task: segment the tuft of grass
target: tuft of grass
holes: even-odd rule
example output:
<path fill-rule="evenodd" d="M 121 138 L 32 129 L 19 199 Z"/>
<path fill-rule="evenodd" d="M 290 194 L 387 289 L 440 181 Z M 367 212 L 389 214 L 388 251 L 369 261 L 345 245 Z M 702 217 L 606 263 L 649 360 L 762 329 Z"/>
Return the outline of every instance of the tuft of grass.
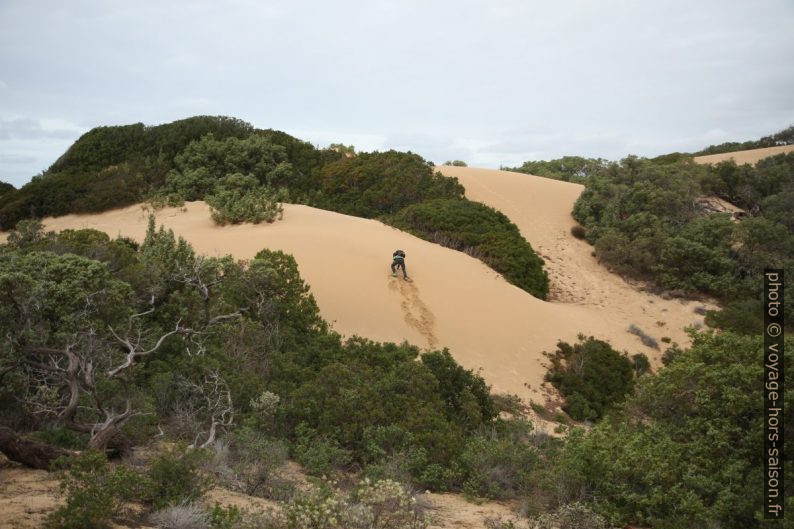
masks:
<path fill-rule="evenodd" d="M 544 406 L 540 404 L 533 401 L 531 401 L 530 404 L 531 409 L 539 416 L 543 418 L 547 417 L 547 411 Z"/>
<path fill-rule="evenodd" d="M 509 413 L 513 415 L 518 415 L 522 413 L 525 408 L 525 406 L 521 398 L 514 394 L 492 394 L 491 397 L 498 411 Z"/>
<path fill-rule="evenodd" d="M 158 529 L 211 529 L 211 524 L 209 515 L 203 511 L 193 503 L 184 503 L 182 504 L 166 507 L 153 513 L 149 519 L 150 523 Z"/>

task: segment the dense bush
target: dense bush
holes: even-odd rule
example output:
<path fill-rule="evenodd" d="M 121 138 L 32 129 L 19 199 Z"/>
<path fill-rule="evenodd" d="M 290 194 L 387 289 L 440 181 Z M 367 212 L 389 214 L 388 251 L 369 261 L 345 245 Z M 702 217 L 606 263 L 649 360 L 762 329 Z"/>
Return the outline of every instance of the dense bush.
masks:
<path fill-rule="evenodd" d="M 344 157 L 323 167 L 319 184 L 322 193 L 313 201 L 317 206 L 339 212 L 368 218 L 394 213 L 408 205 L 435 198 L 459 198 L 463 196 L 463 187 L 458 184 L 456 179 L 445 177 L 433 171 L 433 167 L 416 154 L 393 151 L 386 152 L 362 153 L 352 157 Z"/>
<path fill-rule="evenodd" d="M 635 396 L 588 432 L 576 430 L 566 445 L 558 475 L 569 500 L 592 499 L 597 510 L 619 526 L 630 524 L 666 529 L 689 529 L 712 527 L 743 529 L 763 526 L 764 455 L 761 442 L 764 436 L 763 392 L 764 350 L 761 336 L 743 336 L 727 333 L 697 335 L 690 350 L 679 352 L 673 361 L 655 375 L 640 377 Z M 791 442 L 794 422 L 791 392 L 785 392 L 786 416 L 781 418 L 787 445 L 781 449 L 787 480 L 792 478 Z M 785 377 L 791 376 L 793 342 L 786 340 Z M 786 507 L 794 507 L 790 496 Z"/>
<path fill-rule="evenodd" d="M 608 163 L 605 159 L 600 159 L 585 158 L 577 156 L 566 156 L 559 159 L 547 161 L 527 161 L 521 167 L 507 168 L 502 168 L 506 170 L 518 172 L 566 181 L 581 183 L 587 182 L 590 177 L 605 167 Z"/>
<path fill-rule="evenodd" d="M 16 190 L 16 189 L 12 184 L 1 181 L 0 182 L 0 197 L 4 196 L 3 195 L 3 194 L 11 192 Z"/>
<path fill-rule="evenodd" d="M 111 518 L 118 513 L 123 501 L 140 497 L 143 492 L 145 480 L 138 474 L 128 469 L 123 465 L 111 467 L 105 455 L 99 452 L 87 451 L 77 456 L 59 461 L 61 484 L 61 492 L 66 494 L 66 503 L 47 517 L 45 527 L 53 529 L 101 529 L 106 527 Z"/>
<path fill-rule="evenodd" d="M 252 135 L 242 139 L 232 137 L 221 140 L 209 135 L 191 143 L 173 159 L 176 169 L 168 174 L 164 186 L 160 192 L 166 195 L 175 195 L 184 200 L 202 200 L 205 196 L 214 194 L 224 178 L 234 175 L 243 175 L 264 186 L 276 188 L 290 185 L 297 174 L 288 160 L 285 147 L 274 144 L 262 136 Z"/>
<path fill-rule="evenodd" d="M 530 443 L 532 424 L 522 420 L 500 421 L 494 426 L 485 428 L 477 434 L 469 438 L 461 458 L 461 464 L 465 478 L 463 489 L 465 493 L 477 497 L 485 497 L 493 499 L 507 499 L 530 493 L 535 475 L 535 468 L 539 462 L 539 453 Z"/>
<path fill-rule="evenodd" d="M 272 222 L 283 215 L 283 208 L 280 202 L 286 198 L 286 191 L 275 191 L 269 187 L 261 185 L 253 176 L 236 173 L 226 176 L 218 181 L 212 194 L 206 196 L 206 200 L 212 209 L 212 219 L 219 224 L 250 222 L 256 224 L 263 222 Z"/>
<path fill-rule="evenodd" d="M 201 450 L 184 450 L 174 449 L 163 452 L 152 460 L 148 473 L 147 493 L 156 508 L 161 508 L 183 504 L 191 503 L 201 498 L 211 486 L 211 482 L 205 476 L 200 473 L 200 468 L 208 460 L 208 454 Z"/>
<path fill-rule="evenodd" d="M 554 353 L 548 355 L 551 361 L 551 365 L 545 378 L 567 399 L 563 409 L 575 420 L 596 420 L 601 418 L 609 407 L 621 402 L 632 392 L 634 385 L 634 371 L 632 363 L 626 356 L 615 351 L 607 342 L 580 335 L 579 342 L 572 345 L 565 342 L 559 342 Z"/>
<path fill-rule="evenodd" d="M 481 260 L 501 274 L 510 282 L 543 300 L 548 292 L 548 277 L 543 268 L 543 260 L 535 254 L 530 244 L 523 238 L 518 229 L 505 215 L 485 205 L 467 200 L 453 199 L 436 199 L 409 206 L 386 218 L 388 223 L 422 238 L 466 253 Z"/>

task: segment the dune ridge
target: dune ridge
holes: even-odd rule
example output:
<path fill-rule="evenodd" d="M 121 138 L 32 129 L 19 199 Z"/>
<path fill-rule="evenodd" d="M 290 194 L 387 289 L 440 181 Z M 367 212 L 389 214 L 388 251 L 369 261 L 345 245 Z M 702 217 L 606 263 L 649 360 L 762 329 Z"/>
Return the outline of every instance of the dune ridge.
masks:
<path fill-rule="evenodd" d="M 739 151 L 699 156 L 694 158 L 694 162 L 702 164 L 715 164 L 732 158 L 738 165 L 747 164 L 755 165 L 759 161 L 764 158 L 790 152 L 794 152 L 794 145 L 777 146 Z"/>

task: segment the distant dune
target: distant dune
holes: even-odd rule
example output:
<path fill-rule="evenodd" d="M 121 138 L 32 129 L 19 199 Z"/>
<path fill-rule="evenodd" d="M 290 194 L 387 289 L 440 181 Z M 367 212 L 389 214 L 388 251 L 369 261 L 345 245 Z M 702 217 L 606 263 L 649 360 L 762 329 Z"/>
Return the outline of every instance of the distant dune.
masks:
<path fill-rule="evenodd" d="M 779 146 L 739 151 L 694 157 L 694 161 L 701 164 L 715 164 L 732 158 L 738 165 L 747 164 L 755 165 L 760 159 L 784 153 L 794 152 L 794 145 L 785 145 Z"/>
<path fill-rule="evenodd" d="M 609 340 L 612 344 L 631 353 L 644 352 L 657 363 L 662 351 L 646 347 L 626 329 L 633 323 L 658 340 L 665 335 L 682 344 L 689 343 L 683 327 L 703 319 L 692 312 L 697 303 L 666 299 L 640 292 L 600 266 L 590 254 L 591 246 L 570 236 L 572 205 L 582 186 L 521 174 L 479 169 L 443 167 L 445 173 L 460 177 L 470 198 L 494 205 L 510 216 L 546 260 L 552 282 L 552 303 L 540 300 L 515 287 L 475 258 L 419 239 L 378 222 L 297 205 L 285 205 L 284 220 L 271 224 L 217 227 L 210 218 L 208 206 L 202 202 L 186 203 L 186 211 L 171 207 L 157 212 L 157 221 L 189 240 L 199 253 L 214 256 L 229 254 L 241 259 L 251 258 L 262 248 L 280 249 L 293 255 L 318 302 L 323 316 L 343 335 L 356 334 L 380 341 L 408 341 L 424 348 L 448 346 L 457 360 L 468 368 L 479 370 L 496 391 L 513 393 L 542 402 L 543 350 L 553 350 L 558 340 L 574 341 L 579 332 Z M 47 229 L 96 228 L 113 236 L 126 235 L 140 241 L 145 233 L 147 215 L 139 205 L 95 215 L 70 215 L 44 221 Z M 389 266 L 393 249 L 405 249 L 411 283 L 390 277 Z"/>

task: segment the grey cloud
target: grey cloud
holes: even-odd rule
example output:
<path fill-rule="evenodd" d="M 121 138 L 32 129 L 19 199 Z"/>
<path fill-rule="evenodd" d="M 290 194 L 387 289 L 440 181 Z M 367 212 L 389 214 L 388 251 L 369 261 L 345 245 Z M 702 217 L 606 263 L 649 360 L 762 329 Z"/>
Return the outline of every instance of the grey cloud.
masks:
<path fill-rule="evenodd" d="M 725 2 L 721 0 L 646 2 L 567 0 L 556 2 L 529 0 L 430 2 L 418 0 L 337 1 L 299 0 L 213 2 L 208 0 L 120 3 L 87 0 L 76 5 L 55 1 L 5 0 L 0 5 L 0 125 L 0 154 L 32 158 L 28 165 L 0 158 L 0 179 L 11 172 L 25 180 L 53 162 L 80 133 L 91 126 L 140 122 L 156 124 L 196 114 L 230 114 L 263 127 L 278 128 L 319 145 L 340 141 L 364 150 L 409 149 L 437 162 L 456 158 L 489 166 L 571 154 L 617 159 L 631 153 L 650 156 L 672 150 L 693 150 L 715 142 L 756 138 L 794 123 L 794 72 L 785 61 L 794 44 L 794 4 L 785 1 Z"/>
<path fill-rule="evenodd" d="M 0 141 L 16 139 L 20 140 L 41 139 L 74 139 L 76 130 L 63 128 L 45 128 L 40 121 L 29 118 L 0 118 Z"/>

